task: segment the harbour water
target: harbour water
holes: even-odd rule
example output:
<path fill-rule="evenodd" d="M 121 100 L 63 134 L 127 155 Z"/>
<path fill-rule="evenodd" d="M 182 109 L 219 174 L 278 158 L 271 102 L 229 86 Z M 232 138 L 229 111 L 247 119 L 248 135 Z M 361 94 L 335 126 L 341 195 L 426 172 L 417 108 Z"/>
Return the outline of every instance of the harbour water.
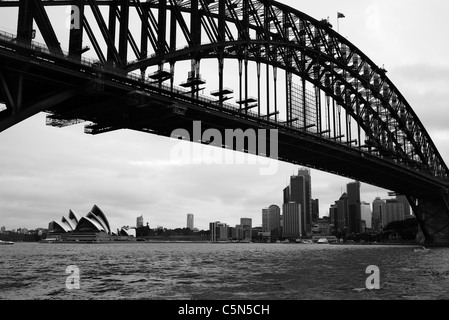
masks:
<path fill-rule="evenodd" d="M 21 243 L 0 247 L 0 300 L 116 300 L 311 300 L 429 300 L 449 298 L 449 248 L 432 248 L 428 253 L 414 252 L 414 246 L 286 244 L 266 244 L 250 243 L 246 244 L 180 243 L 145 243 L 136 242 L 115 244 L 63 244 Z M 369 276 L 366 272 L 367 266 L 378 266 L 380 273 L 380 290 L 370 290 L 366 289 L 366 281 Z M 70 265 L 79 269 L 79 289 L 68 289 L 66 282 L 71 273 L 65 273 Z"/>

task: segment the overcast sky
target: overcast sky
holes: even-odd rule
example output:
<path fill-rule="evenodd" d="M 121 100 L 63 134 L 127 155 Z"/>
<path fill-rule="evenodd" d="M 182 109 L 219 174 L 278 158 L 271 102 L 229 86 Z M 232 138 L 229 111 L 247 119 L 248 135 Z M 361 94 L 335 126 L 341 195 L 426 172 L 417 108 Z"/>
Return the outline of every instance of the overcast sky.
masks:
<path fill-rule="evenodd" d="M 81 215 L 86 215 L 94 204 L 98 205 L 109 219 L 112 228 L 135 225 L 137 216 L 143 215 L 151 227 L 163 226 L 168 228 L 185 227 L 187 212 L 195 215 L 195 228 L 208 229 L 208 222 L 219 220 L 233 226 L 239 223 L 241 217 L 253 218 L 253 225 L 261 225 L 261 209 L 273 204 L 282 205 L 282 190 L 287 185 L 289 176 L 300 167 L 279 162 L 276 175 L 261 175 L 260 170 L 267 164 L 239 165 L 189 165 L 170 161 L 170 153 L 178 143 L 169 139 L 148 134 L 123 130 L 96 136 L 84 135 L 83 124 L 62 129 L 45 126 L 45 114 L 40 114 L 0 133 L 0 225 L 8 229 L 24 227 L 29 228 L 47 227 L 50 220 L 60 220 L 71 209 Z M 449 3 L 441 0 L 416 1 L 404 0 L 361 1 L 347 0 L 287 1 L 283 2 L 318 19 L 328 18 L 337 30 L 336 12 L 344 13 L 347 18 L 339 20 L 339 31 L 374 61 L 388 70 L 388 76 L 403 94 L 421 119 L 444 159 L 449 162 L 449 103 L 446 96 L 449 85 L 449 43 L 446 35 L 449 30 Z M 350 180 L 314 170 L 312 170 L 312 197 L 320 200 L 320 216 L 327 215 L 329 206 L 337 200 Z M 362 183 L 362 200 L 371 203 L 377 195 L 387 199 L 387 191 Z M 0 11 L 0 30 L 15 33 L 15 23 L 11 21 L 11 9 Z M 64 33 L 66 29 L 62 28 L 57 33 Z"/>

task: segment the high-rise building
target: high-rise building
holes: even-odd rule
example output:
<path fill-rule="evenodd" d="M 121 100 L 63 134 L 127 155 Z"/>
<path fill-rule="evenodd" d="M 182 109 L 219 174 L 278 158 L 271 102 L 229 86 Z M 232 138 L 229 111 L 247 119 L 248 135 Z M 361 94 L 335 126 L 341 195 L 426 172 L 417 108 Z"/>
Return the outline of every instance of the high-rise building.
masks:
<path fill-rule="evenodd" d="M 330 206 L 329 213 L 329 225 L 332 230 L 338 230 L 338 209 L 337 204 L 334 204 Z"/>
<path fill-rule="evenodd" d="M 187 228 L 189 228 L 191 230 L 195 229 L 194 228 L 194 215 L 189 213 L 188 215 L 187 213 Z"/>
<path fill-rule="evenodd" d="M 348 201 L 348 197 L 347 193 L 343 193 L 339 200 L 337 202 L 336 200 L 337 212 L 337 218 L 336 223 L 334 226 L 335 230 L 342 232 L 346 232 L 347 234 L 347 215 Z"/>
<path fill-rule="evenodd" d="M 0 229 L 0 233 L 5 233 L 6 229 L 3 225 Z"/>
<path fill-rule="evenodd" d="M 136 226 L 137 228 L 142 227 L 144 226 L 143 215 L 138 217 L 137 216 L 136 222 Z"/>
<path fill-rule="evenodd" d="M 240 220 L 240 224 L 243 230 L 243 240 L 247 241 L 251 241 L 252 239 L 252 219 L 250 218 L 241 218 Z"/>
<path fill-rule="evenodd" d="M 362 202 L 361 205 L 361 216 L 362 222 L 365 221 L 364 226 L 365 224 L 365 229 L 362 229 L 362 232 L 366 232 L 366 229 L 367 229 L 371 229 L 372 227 L 372 217 L 371 206 L 370 204 L 366 202 Z"/>
<path fill-rule="evenodd" d="M 409 201 L 408 200 L 406 196 L 402 195 L 397 195 L 396 198 L 397 202 L 402 203 L 404 207 L 404 215 L 405 219 L 411 218 L 413 217 L 412 212 Z"/>
<path fill-rule="evenodd" d="M 213 242 L 224 241 L 228 240 L 228 226 L 224 223 L 219 222 L 221 221 L 217 221 L 215 222 L 211 222 L 209 225 L 210 235 L 212 243 Z"/>
<path fill-rule="evenodd" d="M 382 203 L 381 208 L 381 222 L 382 228 L 384 228 L 390 223 L 396 221 L 403 221 L 405 217 L 404 214 L 404 207 L 402 203 L 398 203 L 396 199 L 392 199 L 390 200 L 386 200 L 385 203 Z"/>
<path fill-rule="evenodd" d="M 319 220 L 319 199 L 312 199 L 312 222 L 315 222 Z"/>
<path fill-rule="evenodd" d="M 346 218 L 348 230 L 348 233 L 357 233 L 355 234 L 361 233 L 361 212 L 360 189 L 360 181 L 356 181 L 347 184 L 347 210 L 346 214 L 347 214 Z"/>
<path fill-rule="evenodd" d="M 284 187 L 283 194 L 283 204 L 289 203 L 290 201 L 290 188 L 288 185 L 285 189 Z"/>
<path fill-rule="evenodd" d="M 270 212 L 268 208 L 264 208 L 266 209 L 262 209 L 262 228 L 263 232 L 269 232 L 271 231 L 270 220 Z"/>
<path fill-rule="evenodd" d="M 290 185 L 284 189 L 284 204 L 287 204 L 291 202 L 295 202 L 301 204 L 301 215 L 303 219 L 302 226 L 306 233 L 310 233 L 312 226 L 312 209 L 311 186 L 311 177 L 309 169 L 304 168 L 298 170 L 298 175 L 290 177 Z"/>
<path fill-rule="evenodd" d="M 378 231 L 382 229 L 382 223 L 381 218 L 382 220 L 381 214 L 382 208 L 382 204 L 386 202 L 379 197 L 376 197 L 372 204 L 372 228 L 374 231 Z"/>
<path fill-rule="evenodd" d="M 302 216 L 301 204 L 295 202 L 291 202 L 287 204 L 283 204 L 283 236 L 291 238 L 300 238 L 305 235 L 304 230 L 303 222 L 304 220 Z"/>
<path fill-rule="evenodd" d="M 281 214 L 279 206 L 275 205 L 271 205 L 269 208 L 265 209 L 262 210 L 262 232 L 270 232 L 272 236 L 281 234 Z"/>

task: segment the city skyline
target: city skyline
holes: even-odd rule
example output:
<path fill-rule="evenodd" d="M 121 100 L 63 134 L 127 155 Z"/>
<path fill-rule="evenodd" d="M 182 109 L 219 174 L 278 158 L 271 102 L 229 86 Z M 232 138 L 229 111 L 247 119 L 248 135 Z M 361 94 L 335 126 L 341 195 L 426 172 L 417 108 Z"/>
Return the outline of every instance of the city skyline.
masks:
<path fill-rule="evenodd" d="M 282 205 L 282 195 L 277 191 L 286 185 L 285 181 L 299 166 L 280 162 L 278 175 L 270 177 L 260 177 L 259 166 L 202 165 L 198 166 L 184 166 L 171 163 L 168 159 L 173 142 L 166 138 L 124 130 L 94 137 L 84 135 L 82 126 L 58 129 L 45 126 L 45 115 L 40 114 L 0 133 L 0 178 L 1 182 L 0 225 L 10 228 L 27 227 L 31 229 L 45 226 L 46 222 L 70 208 L 83 213 L 94 202 L 109 213 L 111 223 L 122 226 L 134 223 L 135 217 L 143 213 L 152 226 L 160 225 L 169 228 L 185 225 L 185 212 L 195 212 L 197 228 L 206 230 L 209 221 L 221 219 L 236 225 L 240 216 L 253 216 L 255 224 L 261 225 L 260 208 L 273 204 Z M 445 17 L 447 5 L 443 2 L 424 3 L 412 0 L 406 7 L 398 0 L 386 2 L 374 1 L 368 4 L 349 2 L 322 1 L 318 3 L 300 3 L 293 1 L 280 1 L 317 19 L 331 17 L 330 21 L 336 29 L 335 12 L 344 12 L 346 18 L 340 21 L 340 32 L 370 57 L 379 66 L 385 65 L 388 75 L 410 103 L 431 136 L 444 159 L 449 162 L 449 139 L 444 92 L 440 89 L 449 83 L 449 63 L 445 57 L 449 44 L 440 40 L 434 29 L 447 30 L 449 23 Z M 312 197 L 320 200 L 320 216 L 328 215 L 328 209 L 335 200 L 339 190 L 351 180 L 312 169 L 313 184 Z M 361 183 L 361 199 L 371 203 L 377 194 L 386 199 L 387 190 Z M 416 39 L 426 37 L 435 50 L 416 45 Z M 15 33 L 8 22 L 9 16 L 5 16 L 0 23 L 0 29 Z M 177 203 L 172 202 L 169 194 L 177 198 Z M 59 35 L 67 31 L 62 26 Z"/>

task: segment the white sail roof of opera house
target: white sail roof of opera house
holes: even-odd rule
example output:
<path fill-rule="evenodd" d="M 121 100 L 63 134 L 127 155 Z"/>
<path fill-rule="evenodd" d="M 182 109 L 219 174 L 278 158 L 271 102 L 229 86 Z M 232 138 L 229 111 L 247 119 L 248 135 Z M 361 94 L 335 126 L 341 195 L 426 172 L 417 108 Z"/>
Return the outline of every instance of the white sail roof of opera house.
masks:
<path fill-rule="evenodd" d="M 132 228 L 122 228 L 120 231 L 120 235 L 125 236 L 131 236 L 136 237 L 136 229 Z"/>
<path fill-rule="evenodd" d="M 54 230 L 58 232 L 70 232 L 74 231 L 99 232 L 103 231 L 110 235 L 111 233 L 110 225 L 105 215 L 101 209 L 95 204 L 90 211 L 85 217 L 81 217 L 72 210 L 69 211 L 69 218 L 62 217 L 61 221 L 53 221 L 54 226 Z"/>

